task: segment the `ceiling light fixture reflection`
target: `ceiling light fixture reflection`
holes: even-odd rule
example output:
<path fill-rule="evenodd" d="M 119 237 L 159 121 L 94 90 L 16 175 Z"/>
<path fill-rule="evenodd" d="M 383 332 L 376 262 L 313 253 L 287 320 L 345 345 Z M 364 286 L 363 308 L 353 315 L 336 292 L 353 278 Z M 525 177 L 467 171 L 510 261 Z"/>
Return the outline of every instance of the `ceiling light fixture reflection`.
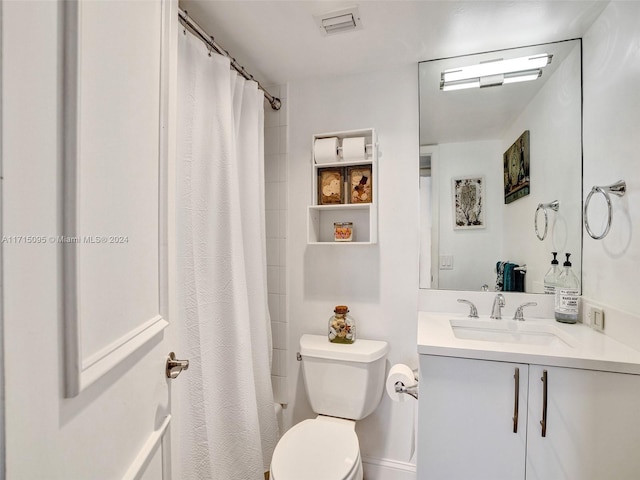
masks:
<path fill-rule="evenodd" d="M 542 76 L 542 68 L 551 63 L 552 54 L 544 54 L 505 60 L 496 60 L 469 66 L 445 70 L 441 73 L 440 90 L 449 91 L 470 88 L 480 88 L 503 85 L 503 84 L 534 80 Z"/>

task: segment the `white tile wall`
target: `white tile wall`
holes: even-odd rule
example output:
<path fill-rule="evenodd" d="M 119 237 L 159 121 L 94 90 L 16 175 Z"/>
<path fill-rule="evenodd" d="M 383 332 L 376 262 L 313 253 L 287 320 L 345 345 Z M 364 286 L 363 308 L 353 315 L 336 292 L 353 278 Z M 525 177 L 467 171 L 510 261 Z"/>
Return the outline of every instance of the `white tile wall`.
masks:
<path fill-rule="evenodd" d="M 286 294 L 287 290 L 286 267 L 287 219 L 288 202 L 287 197 L 288 126 L 287 103 L 287 85 L 265 87 L 269 92 L 282 100 L 282 108 L 276 112 L 265 102 L 265 184 L 267 271 L 268 300 L 273 342 L 272 381 L 275 403 L 288 404 L 287 382 L 288 326 Z"/>

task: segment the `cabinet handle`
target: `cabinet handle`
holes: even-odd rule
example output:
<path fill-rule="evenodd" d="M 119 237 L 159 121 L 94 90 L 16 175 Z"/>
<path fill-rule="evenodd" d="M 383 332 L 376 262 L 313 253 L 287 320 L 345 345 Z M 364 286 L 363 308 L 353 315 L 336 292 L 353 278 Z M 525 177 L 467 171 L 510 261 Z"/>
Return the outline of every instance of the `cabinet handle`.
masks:
<path fill-rule="evenodd" d="M 513 427 L 513 433 L 517 433 L 518 424 L 519 402 L 519 369 L 516 366 L 514 376 L 514 404 Z"/>
<path fill-rule="evenodd" d="M 547 370 L 543 370 L 543 376 L 540 378 L 543 383 L 543 404 L 542 419 L 540 422 L 541 428 L 542 426 L 541 433 L 541 437 L 546 437 L 547 415 L 547 401 L 548 385 Z"/>

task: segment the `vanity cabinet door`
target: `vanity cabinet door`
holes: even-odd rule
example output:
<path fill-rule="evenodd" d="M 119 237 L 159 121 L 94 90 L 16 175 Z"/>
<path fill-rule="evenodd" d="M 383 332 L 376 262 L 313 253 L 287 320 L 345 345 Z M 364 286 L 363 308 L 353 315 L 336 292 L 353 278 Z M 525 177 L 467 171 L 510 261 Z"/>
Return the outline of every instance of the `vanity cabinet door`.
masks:
<path fill-rule="evenodd" d="M 640 376 L 565 368 L 530 365 L 528 432 L 526 475 L 527 480 L 600 480 L 604 479 L 633 480 L 640 478 L 640 406 Z M 542 379 L 546 370 L 547 389 L 546 414 L 546 432 L 542 437 L 542 421 L 544 402 L 544 387 Z"/>
<path fill-rule="evenodd" d="M 525 465 L 528 365 L 511 363 L 475 360 L 427 355 L 420 355 L 419 406 L 419 427 L 417 468 L 419 480 L 437 479 L 464 480 L 475 478 L 498 480 L 524 479 Z M 519 384 L 517 388 L 516 371 L 519 378 Z M 514 413 L 520 413 L 514 422 Z"/>

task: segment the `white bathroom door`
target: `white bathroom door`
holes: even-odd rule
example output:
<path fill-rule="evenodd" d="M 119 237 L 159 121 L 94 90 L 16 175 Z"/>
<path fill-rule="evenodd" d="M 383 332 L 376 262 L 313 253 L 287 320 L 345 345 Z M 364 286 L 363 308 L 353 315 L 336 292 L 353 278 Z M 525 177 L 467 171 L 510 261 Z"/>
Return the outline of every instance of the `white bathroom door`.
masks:
<path fill-rule="evenodd" d="M 123 2 L 2 2 L 2 226 L 6 399 L 6 476 L 17 479 L 128 479 L 165 480 L 170 478 L 171 382 L 164 373 L 167 354 L 173 349 L 171 285 L 173 150 L 172 102 L 174 78 L 177 2 L 158 0 Z"/>

